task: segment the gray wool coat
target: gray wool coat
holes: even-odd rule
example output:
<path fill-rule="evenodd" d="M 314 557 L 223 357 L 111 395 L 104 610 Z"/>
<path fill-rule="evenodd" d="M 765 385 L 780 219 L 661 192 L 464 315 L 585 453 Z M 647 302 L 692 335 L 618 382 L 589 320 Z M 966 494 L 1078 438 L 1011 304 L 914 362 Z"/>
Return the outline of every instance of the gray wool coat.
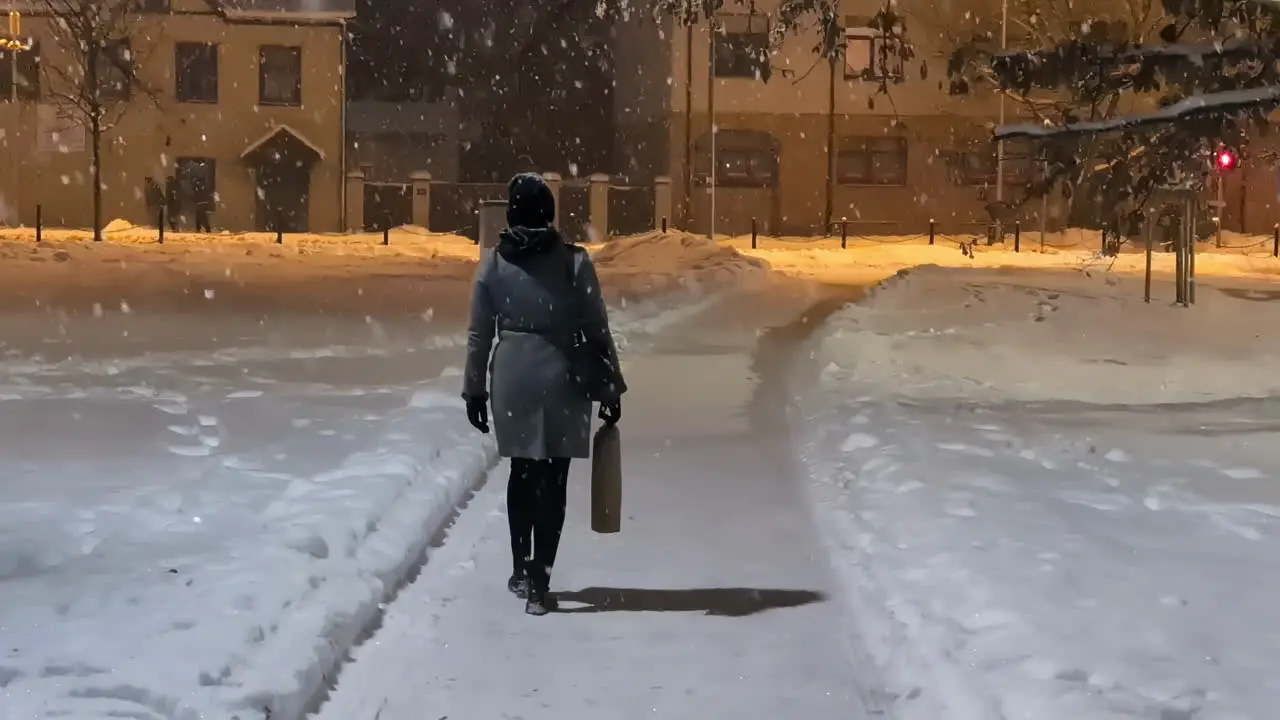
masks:
<path fill-rule="evenodd" d="M 614 367 L 619 367 L 598 277 L 588 253 L 580 250 L 572 251 L 573 280 L 570 276 L 570 247 L 558 246 L 513 264 L 494 249 L 483 254 L 474 279 L 463 394 L 474 397 L 485 395 L 487 379 L 491 378 L 492 423 L 500 456 L 537 459 L 554 458 L 584 458 L 589 457 L 592 404 L 571 384 L 565 348 L 577 326 L 604 346 Z"/>

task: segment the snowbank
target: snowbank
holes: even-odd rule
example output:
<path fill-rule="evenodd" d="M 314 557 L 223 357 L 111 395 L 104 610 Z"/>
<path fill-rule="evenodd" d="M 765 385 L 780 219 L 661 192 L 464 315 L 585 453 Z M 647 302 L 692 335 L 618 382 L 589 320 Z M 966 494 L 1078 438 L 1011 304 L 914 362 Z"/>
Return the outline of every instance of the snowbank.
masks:
<path fill-rule="evenodd" d="M 592 259 L 602 275 L 637 292 L 649 294 L 667 292 L 678 289 L 694 291 L 721 289 L 733 284 L 748 284 L 761 279 L 769 273 L 769 263 L 760 259 L 748 257 L 734 249 L 700 236 L 680 232 L 663 233 L 655 232 L 646 234 L 616 239 L 604 244 L 592 247 Z"/>
<path fill-rule="evenodd" d="M 466 427 L 454 375 L 418 387 L 372 391 L 284 384 L 270 391 L 181 381 L 177 375 L 149 369 L 84 383 L 64 378 L 44 387 L 29 381 L 6 388 L 4 401 L 24 407 L 2 426 L 6 461 L 0 510 L 0 632 L 4 718 L 198 717 L 300 717 L 340 660 L 422 555 L 428 542 L 495 458 L 491 441 Z M 59 451 L 44 450 L 55 438 L 36 439 L 42 428 L 55 428 Z"/>
<path fill-rule="evenodd" d="M 1264 287 L 1200 287 L 1199 305 L 1187 310 L 1168 306 L 1169 287 L 1156 287 L 1166 302 L 1141 303 L 1141 281 L 1097 273 L 952 270 L 925 267 L 885 282 L 862 304 L 838 313 L 808 350 L 813 362 L 798 369 L 791 430 L 818 523 L 851 611 L 855 642 L 879 669 L 883 697 L 897 720 L 1249 719 L 1271 716 L 1280 694 L 1270 668 L 1280 653 L 1280 635 L 1267 631 L 1280 590 L 1280 460 L 1271 396 L 1280 382 L 1271 378 L 1280 343 L 1268 336 L 1280 292 Z"/>
<path fill-rule="evenodd" d="M 1280 496 L 1270 479 L 1280 473 L 1273 422 L 1262 409 L 1235 408 L 1208 422 L 1203 411 L 1162 411 L 1158 417 L 1080 413 L 1041 414 L 1027 408 L 980 408 L 936 399 L 913 406 L 827 394 L 808 397 L 796 435 L 820 529 L 825 537 L 857 637 L 881 672 L 880 683 L 896 720 L 989 720 L 994 717 L 1057 720 L 1201 719 L 1236 720 L 1271 717 L 1280 695 L 1271 667 L 1280 652 L 1280 634 L 1268 631 L 1280 591 Z M 1240 457 L 1241 444 L 1253 445 L 1250 460 Z M 1170 421 L 1178 427 L 1152 432 Z"/>
<path fill-rule="evenodd" d="M 975 401 L 1072 401 L 1109 404 L 1179 403 L 1243 397 L 1269 397 L 1280 393 L 1280 337 L 1265 330 L 1280 321 L 1280 293 L 1241 286 L 1200 286 L 1197 306 L 1187 309 L 1171 305 L 1172 290 L 1160 283 L 1151 304 L 1143 303 L 1141 280 L 1104 273 L 952 270 L 926 266 L 886 281 L 870 298 L 837 314 L 818 350 L 828 387 L 839 388 L 853 383 L 865 394 L 933 398 L 964 398 Z"/>
<path fill-rule="evenodd" d="M 785 237 L 760 237 L 756 250 L 750 247 L 750 237 L 737 237 L 721 241 L 746 255 L 765 260 L 776 273 L 828 283 L 849 284 L 874 283 L 903 269 L 927 265 L 975 269 L 984 268 L 1071 269 L 1141 275 L 1145 269 L 1145 254 L 1133 246 L 1126 246 L 1118 257 L 1100 256 L 1098 232 L 1074 230 L 1046 235 L 1046 246 L 1040 247 L 1038 233 L 1023 233 L 1021 252 L 1015 252 L 1011 243 L 987 246 L 984 241 L 974 245 L 974 236 L 938 235 L 930 245 L 926 235 L 865 235 L 848 238 L 848 248 L 841 248 L 839 238 Z M 1280 260 L 1272 256 L 1273 236 L 1244 235 L 1226 232 L 1221 250 L 1211 241 L 1197 246 L 1197 274 L 1202 277 L 1248 277 L 1270 280 L 1280 277 Z M 1153 269 L 1157 276 L 1173 275 L 1175 259 L 1172 253 L 1153 253 Z"/>
<path fill-rule="evenodd" d="M 108 234 L 108 241 L 96 244 L 78 239 L 84 232 L 48 229 L 44 242 L 21 241 L 22 230 L 0 229 L 0 311 L 38 308 L 81 313 L 125 305 L 139 312 L 197 311 L 203 313 L 325 313 L 379 317 L 414 317 L 429 313 L 442 320 L 464 319 L 478 250 L 466 237 L 428 234 L 404 227 L 392 233 L 390 245 L 383 246 L 381 235 L 289 236 L 278 246 L 268 234 L 219 235 L 167 234 L 164 245 L 157 244 L 153 229 L 129 228 Z M 751 288 L 771 277 L 766 263 L 693 236 L 651 234 L 587 248 L 596 255 L 606 297 L 613 302 L 678 301 L 736 287 Z"/>

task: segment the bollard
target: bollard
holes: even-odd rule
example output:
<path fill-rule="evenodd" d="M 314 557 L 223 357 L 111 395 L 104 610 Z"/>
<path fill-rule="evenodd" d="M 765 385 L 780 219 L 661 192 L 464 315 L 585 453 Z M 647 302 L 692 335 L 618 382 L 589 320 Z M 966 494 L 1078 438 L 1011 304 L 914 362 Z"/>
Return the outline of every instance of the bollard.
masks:
<path fill-rule="evenodd" d="M 35 241 L 39 244 L 42 240 L 42 205 L 37 203 L 36 210 L 36 226 L 35 228 L 36 232 Z"/>
<path fill-rule="evenodd" d="M 757 219 L 753 216 L 751 223 L 751 247 L 753 250 L 758 248 L 758 230 Z"/>
<path fill-rule="evenodd" d="M 162 206 L 158 213 L 158 244 L 164 244 L 165 226 L 165 210 Z"/>
<path fill-rule="evenodd" d="M 661 230 L 664 234 L 668 232 L 668 218 L 664 216 L 661 220 Z"/>
<path fill-rule="evenodd" d="M 477 243 L 482 253 L 490 250 L 496 247 L 499 241 L 499 235 L 506 226 L 506 200 L 481 200 L 479 206 Z M 570 223 L 573 224 L 572 215 L 570 215 Z"/>
<path fill-rule="evenodd" d="M 1014 249 L 1015 253 L 1020 253 L 1020 220 L 1015 220 L 1014 227 Z"/>
<path fill-rule="evenodd" d="M 384 226 L 383 231 L 383 237 L 382 244 L 385 246 L 389 246 L 390 239 L 389 232 L 390 229 L 389 226 Z"/>
<path fill-rule="evenodd" d="M 935 244 L 936 224 L 934 219 L 929 219 L 929 245 L 931 246 Z"/>
<path fill-rule="evenodd" d="M 1273 233 L 1273 257 L 1280 257 L 1280 223 L 1278 223 L 1274 226 Z"/>
<path fill-rule="evenodd" d="M 841 218 L 841 249 L 847 249 L 847 227 L 848 223 L 847 218 Z"/>

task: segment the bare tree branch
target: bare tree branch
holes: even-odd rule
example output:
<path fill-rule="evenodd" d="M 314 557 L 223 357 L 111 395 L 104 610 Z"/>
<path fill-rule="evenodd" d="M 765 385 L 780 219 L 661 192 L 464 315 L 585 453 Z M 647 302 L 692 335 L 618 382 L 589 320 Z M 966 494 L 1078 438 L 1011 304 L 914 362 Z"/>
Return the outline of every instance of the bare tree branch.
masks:
<path fill-rule="evenodd" d="M 142 80 L 139 71 L 142 61 L 141 53 L 156 37 L 138 31 L 149 27 L 134 0 L 33 0 L 36 13 L 48 17 L 46 42 L 53 46 L 40 63 L 47 95 L 64 119 L 73 121 L 88 131 L 91 156 L 94 240 L 102 240 L 102 168 L 104 135 L 113 130 L 131 107 L 156 100 L 158 92 Z"/>

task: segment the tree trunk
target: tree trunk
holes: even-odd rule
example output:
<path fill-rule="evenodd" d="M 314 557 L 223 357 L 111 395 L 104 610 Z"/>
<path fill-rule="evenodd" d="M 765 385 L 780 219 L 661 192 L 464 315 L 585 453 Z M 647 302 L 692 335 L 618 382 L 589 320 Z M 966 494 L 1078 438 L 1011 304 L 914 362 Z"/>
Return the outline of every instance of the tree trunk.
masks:
<path fill-rule="evenodd" d="M 102 130 L 99 116 L 96 112 L 90 119 L 90 139 L 92 146 L 92 157 L 93 209 L 93 241 L 98 242 L 103 240 L 102 233 L 102 178 L 101 155 Z"/>
<path fill-rule="evenodd" d="M 100 99 L 101 86 L 99 62 L 103 46 L 95 40 L 86 44 L 86 86 L 84 96 L 90 99 L 88 103 L 92 165 L 91 170 L 92 184 L 92 204 L 93 242 L 102 241 L 102 192 L 101 169 L 102 111 Z"/>

